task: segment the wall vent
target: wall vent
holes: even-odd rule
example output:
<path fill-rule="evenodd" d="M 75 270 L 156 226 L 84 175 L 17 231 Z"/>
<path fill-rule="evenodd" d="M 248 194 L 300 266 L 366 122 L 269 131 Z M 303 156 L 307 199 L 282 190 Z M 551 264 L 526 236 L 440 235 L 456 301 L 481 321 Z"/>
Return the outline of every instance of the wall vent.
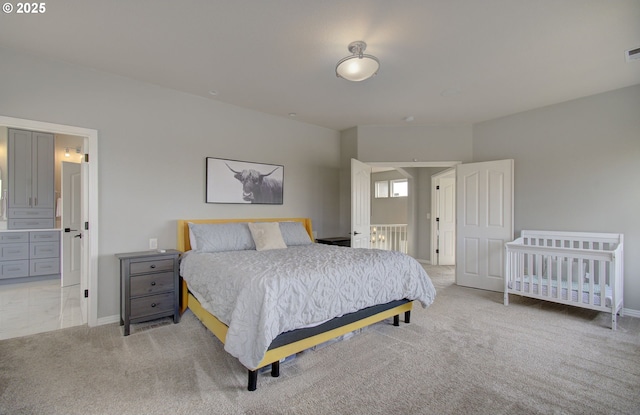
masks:
<path fill-rule="evenodd" d="M 626 61 L 629 62 L 633 61 L 640 60 L 640 46 L 639 48 L 631 49 L 626 51 L 625 54 Z"/>

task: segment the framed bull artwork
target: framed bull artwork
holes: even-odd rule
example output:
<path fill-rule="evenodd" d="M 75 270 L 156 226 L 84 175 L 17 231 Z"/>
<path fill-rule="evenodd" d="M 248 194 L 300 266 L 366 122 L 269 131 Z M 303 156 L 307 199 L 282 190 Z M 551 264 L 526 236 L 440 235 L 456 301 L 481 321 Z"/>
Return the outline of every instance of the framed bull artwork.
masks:
<path fill-rule="evenodd" d="M 284 166 L 208 157 L 206 157 L 206 203 L 271 204 L 283 204 L 283 192 Z"/>

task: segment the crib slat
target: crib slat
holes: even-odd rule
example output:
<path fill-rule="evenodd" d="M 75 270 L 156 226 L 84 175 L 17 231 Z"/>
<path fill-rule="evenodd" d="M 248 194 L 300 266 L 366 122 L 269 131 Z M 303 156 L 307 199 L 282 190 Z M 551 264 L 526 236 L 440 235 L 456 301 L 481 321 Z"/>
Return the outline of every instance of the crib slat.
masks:
<path fill-rule="evenodd" d="M 566 257 L 564 261 L 567 261 L 567 296 L 566 300 L 568 301 L 572 301 L 573 279 L 572 280 L 574 264 L 573 258 Z M 579 302 L 580 300 L 578 297 L 577 301 Z"/>
<path fill-rule="evenodd" d="M 606 303 L 607 291 L 606 293 L 607 282 L 610 281 L 610 275 L 607 275 L 607 261 L 598 261 L 599 266 L 598 269 L 598 280 L 600 287 L 600 307 L 606 307 Z M 616 307 L 612 306 L 612 311 Z M 609 286 L 611 283 L 609 282 Z"/>
<path fill-rule="evenodd" d="M 578 269 L 577 273 L 578 277 L 578 300 L 579 304 L 584 302 L 583 297 L 583 290 L 584 280 L 579 276 L 584 275 L 584 268 L 583 261 L 579 259 L 578 258 L 578 263 L 577 265 Z"/>
<path fill-rule="evenodd" d="M 593 264 L 593 259 L 590 259 L 588 263 L 588 267 L 582 275 L 582 279 L 588 272 L 592 273 L 589 279 L 589 304 L 595 305 L 595 294 L 596 288 L 595 290 L 596 285 L 594 269 Z M 602 303 L 602 291 L 600 291 L 600 299 Z M 602 286 L 599 287 L 602 288 Z"/>
<path fill-rule="evenodd" d="M 536 257 L 536 267 L 535 272 L 538 277 L 537 292 L 537 294 L 542 296 L 543 295 L 543 291 L 542 290 L 544 278 L 543 269 L 543 255 L 537 254 Z"/>
<path fill-rule="evenodd" d="M 529 284 L 527 292 L 530 294 L 532 293 L 533 281 L 533 254 L 528 253 L 530 254 L 527 254 L 527 272 L 529 275 Z M 524 291 L 524 286 L 523 289 Z"/>
<path fill-rule="evenodd" d="M 556 274 L 558 277 L 558 285 L 556 294 L 556 298 L 558 299 L 562 299 L 562 283 L 565 276 L 563 275 L 562 270 L 562 264 L 565 259 L 564 257 L 560 256 L 556 257 Z"/>

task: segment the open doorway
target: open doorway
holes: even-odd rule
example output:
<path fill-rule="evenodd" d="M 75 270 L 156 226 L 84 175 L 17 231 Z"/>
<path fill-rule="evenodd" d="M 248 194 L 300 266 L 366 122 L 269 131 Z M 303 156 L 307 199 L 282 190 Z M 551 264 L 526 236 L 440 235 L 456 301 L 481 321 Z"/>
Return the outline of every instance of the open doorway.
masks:
<path fill-rule="evenodd" d="M 82 235 L 81 252 L 79 259 L 80 273 L 80 284 L 77 290 L 81 311 L 82 324 L 87 323 L 91 326 L 98 325 L 97 310 L 97 255 L 98 251 L 97 190 L 98 179 L 97 152 L 97 131 L 85 128 L 0 116 L 0 128 L 8 128 L 52 133 L 57 136 L 71 136 L 75 137 L 74 145 L 64 146 L 62 151 L 78 158 L 83 160 L 82 167 L 85 179 L 80 184 L 82 218 L 80 231 Z M 62 217 L 56 217 L 56 229 L 62 230 Z M 62 197 L 62 190 L 56 187 L 56 199 Z M 57 290 L 60 290 L 61 281 L 54 281 L 57 285 Z M 91 166 L 85 161 L 91 160 Z M 63 154 L 60 158 L 67 158 Z"/>
<path fill-rule="evenodd" d="M 456 176 L 455 201 L 456 210 L 455 233 L 455 242 L 456 284 L 476 288 L 498 291 L 503 290 L 504 262 L 503 244 L 513 239 L 513 177 L 514 163 L 511 159 L 460 164 L 456 162 L 439 162 L 434 166 L 429 162 L 397 163 L 359 163 L 365 166 L 390 167 L 402 168 L 407 171 L 408 167 L 442 167 L 446 168 L 455 167 Z M 416 207 L 418 203 L 415 199 L 409 202 L 408 228 L 409 254 L 419 260 L 415 253 L 417 233 L 432 235 L 431 231 L 423 233 L 419 228 L 421 218 Z M 409 196 L 415 184 L 415 176 L 410 175 L 409 184 Z M 352 199 L 356 197 L 357 187 L 351 187 Z M 370 214 L 367 210 L 367 217 L 360 222 L 369 223 Z M 366 186 L 359 186 L 369 192 L 371 183 Z M 432 175 L 437 172 L 432 172 L 429 176 L 429 182 Z M 428 237 L 426 244 L 430 244 Z M 430 260 L 424 262 L 431 264 Z"/>
<path fill-rule="evenodd" d="M 422 263 L 432 264 L 431 251 L 431 221 L 432 213 L 430 184 L 432 175 L 443 170 L 449 169 L 461 163 L 457 161 L 442 161 L 440 162 L 366 162 L 371 169 L 382 170 L 389 168 L 399 171 L 408 181 L 407 214 L 406 218 L 408 253 Z M 369 190 L 373 184 L 369 184 Z"/>

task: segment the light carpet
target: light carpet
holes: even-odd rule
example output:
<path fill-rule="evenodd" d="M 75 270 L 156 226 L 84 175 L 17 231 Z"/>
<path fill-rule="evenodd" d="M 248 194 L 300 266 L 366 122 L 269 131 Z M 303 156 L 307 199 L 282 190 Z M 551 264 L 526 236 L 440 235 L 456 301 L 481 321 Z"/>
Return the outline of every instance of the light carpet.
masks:
<path fill-rule="evenodd" d="M 438 291 L 434 304 L 425 310 L 415 305 L 411 323 L 393 327 L 390 320 L 376 324 L 347 340 L 301 354 L 281 366 L 281 377 L 272 379 L 268 373 L 259 375 L 257 392 L 246 391 L 247 373 L 237 360 L 224 352 L 222 344 L 188 311 L 177 325 L 166 319 L 132 326 L 132 334 L 126 338 L 117 324 L 93 328 L 77 327 L 0 342 L 0 414 L 640 414 L 640 318 L 620 317 L 618 331 L 612 331 L 608 314 L 512 296 L 509 307 L 502 305 L 502 294 L 460 287 L 453 284 L 453 267 L 426 267 Z"/>

